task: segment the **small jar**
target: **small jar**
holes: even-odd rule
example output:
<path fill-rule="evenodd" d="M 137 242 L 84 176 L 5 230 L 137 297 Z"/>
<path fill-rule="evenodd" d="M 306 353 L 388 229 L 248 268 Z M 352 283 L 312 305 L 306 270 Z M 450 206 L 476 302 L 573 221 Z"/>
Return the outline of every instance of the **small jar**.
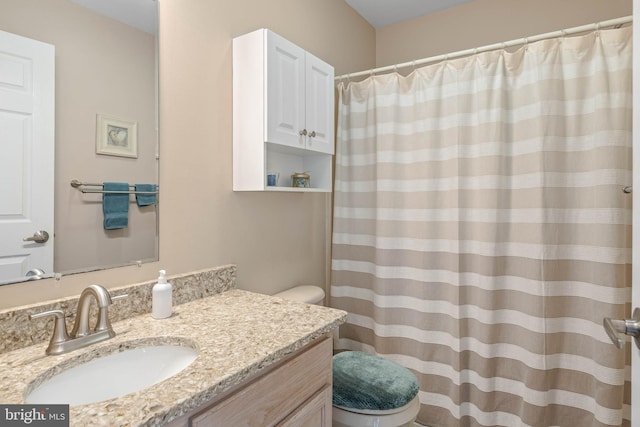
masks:
<path fill-rule="evenodd" d="M 309 188 L 310 186 L 310 175 L 306 173 L 299 173 L 295 172 L 295 173 L 291 175 L 291 177 L 292 187 L 303 188 Z"/>

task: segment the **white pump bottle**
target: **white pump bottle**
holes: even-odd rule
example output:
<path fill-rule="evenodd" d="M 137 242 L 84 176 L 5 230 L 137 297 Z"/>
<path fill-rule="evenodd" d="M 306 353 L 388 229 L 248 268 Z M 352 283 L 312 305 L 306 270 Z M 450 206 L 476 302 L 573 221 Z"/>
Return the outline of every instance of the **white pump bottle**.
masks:
<path fill-rule="evenodd" d="M 158 282 L 152 287 L 152 317 L 156 319 L 163 319 L 171 316 L 172 312 L 172 287 L 170 283 L 168 283 L 165 276 L 167 271 L 161 269 L 159 272 Z"/>

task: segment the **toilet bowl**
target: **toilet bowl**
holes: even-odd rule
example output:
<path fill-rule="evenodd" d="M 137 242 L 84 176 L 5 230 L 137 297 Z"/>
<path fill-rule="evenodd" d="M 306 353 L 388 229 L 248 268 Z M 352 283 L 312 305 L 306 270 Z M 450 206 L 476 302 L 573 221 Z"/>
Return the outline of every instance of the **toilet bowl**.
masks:
<path fill-rule="evenodd" d="M 412 427 L 420 408 L 417 379 L 409 370 L 391 361 L 378 356 L 357 352 L 343 352 L 335 355 L 333 359 L 333 408 L 332 413 L 333 427 Z M 273 295 L 280 298 L 312 304 L 319 304 L 324 300 L 325 292 L 317 286 L 304 285 L 293 288 Z M 380 386 L 386 381 L 388 386 Z"/>
<path fill-rule="evenodd" d="M 345 408 L 337 405 L 333 405 L 332 412 L 332 427 L 413 427 L 416 418 L 420 408 L 420 404 L 418 394 L 406 405 L 399 408 L 388 410 L 374 410 L 370 411 L 364 410 L 359 410 L 359 412 L 353 412 L 354 410 L 349 408 Z"/>

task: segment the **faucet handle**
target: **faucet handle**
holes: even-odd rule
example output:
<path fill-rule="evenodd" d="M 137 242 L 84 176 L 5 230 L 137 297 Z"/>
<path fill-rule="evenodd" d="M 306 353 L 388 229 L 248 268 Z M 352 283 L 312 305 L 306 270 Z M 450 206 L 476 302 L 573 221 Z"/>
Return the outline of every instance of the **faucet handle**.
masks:
<path fill-rule="evenodd" d="M 111 297 L 112 302 L 117 300 L 127 298 L 128 296 L 128 294 L 120 294 L 122 295 L 112 296 Z"/>
<path fill-rule="evenodd" d="M 46 350 L 46 354 L 53 355 L 62 353 L 62 344 L 70 339 L 69 338 L 66 327 L 64 312 L 61 310 L 52 310 L 39 313 L 31 314 L 28 316 L 30 320 L 51 316 L 55 317 L 53 332 L 48 346 Z"/>

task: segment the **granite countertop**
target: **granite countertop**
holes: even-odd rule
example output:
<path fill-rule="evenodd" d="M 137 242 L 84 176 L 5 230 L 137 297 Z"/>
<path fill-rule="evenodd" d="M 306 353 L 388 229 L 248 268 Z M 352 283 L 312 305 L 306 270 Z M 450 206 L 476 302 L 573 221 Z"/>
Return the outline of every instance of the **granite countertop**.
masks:
<path fill-rule="evenodd" d="M 44 352 L 48 342 L 0 354 L 0 400 L 3 404 L 24 403 L 23 393 L 28 386 L 60 371 L 56 366 L 60 364 L 71 367 L 78 363 L 125 348 L 164 343 L 173 344 L 179 341 L 195 344 L 199 352 L 195 361 L 180 373 L 154 386 L 125 396 L 97 403 L 70 407 L 70 426 L 159 426 L 215 398 L 218 394 L 238 385 L 283 357 L 338 327 L 346 318 L 346 312 L 330 308 L 300 303 L 240 290 L 232 289 L 220 294 L 175 306 L 171 318 L 156 320 L 147 314 L 112 323 L 117 337 L 59 356 L 46 356 Z"/>

